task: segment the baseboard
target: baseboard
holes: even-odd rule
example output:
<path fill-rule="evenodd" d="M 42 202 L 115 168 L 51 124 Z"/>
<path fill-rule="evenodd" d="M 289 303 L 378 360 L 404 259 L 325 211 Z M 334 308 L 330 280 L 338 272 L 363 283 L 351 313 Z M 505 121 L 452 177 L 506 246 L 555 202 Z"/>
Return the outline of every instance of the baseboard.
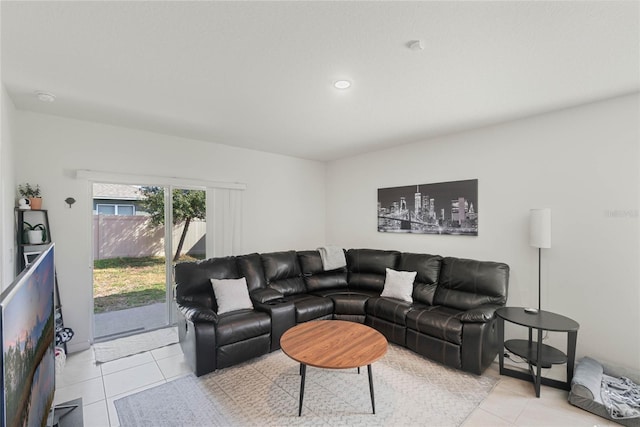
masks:
<path fill-rule="evenodd" d="M 67 344 L 67 353 L 70 354 L 83 351 L 88 349 L 91 347 L 91 343 L 88 341 L 82 341 L 84 342 L 68 343 Z"/>

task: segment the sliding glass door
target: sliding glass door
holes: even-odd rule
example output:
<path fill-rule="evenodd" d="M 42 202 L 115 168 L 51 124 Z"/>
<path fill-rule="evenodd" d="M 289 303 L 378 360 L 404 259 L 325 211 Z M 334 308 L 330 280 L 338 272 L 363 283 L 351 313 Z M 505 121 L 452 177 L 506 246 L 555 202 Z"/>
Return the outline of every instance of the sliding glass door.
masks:
<path fill-rule="evenodd" d="M 174 263 L 204 258 L 206 251 L 206 196 L 204 190 L 163 186 L 123 184 L 93 183 L 93 224 L 94 284 L 94 341 L 102 341 L 161 328 L 176 322 L 172 271 Z"/>

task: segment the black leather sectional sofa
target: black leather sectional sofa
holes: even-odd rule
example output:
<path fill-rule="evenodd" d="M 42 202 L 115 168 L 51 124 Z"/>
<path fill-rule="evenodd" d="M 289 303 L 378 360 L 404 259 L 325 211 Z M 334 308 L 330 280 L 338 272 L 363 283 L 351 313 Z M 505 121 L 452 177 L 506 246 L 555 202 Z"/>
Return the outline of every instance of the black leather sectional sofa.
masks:
<path fill-rule="evenodd" d="M 500 347 L 494 310 L 506 304 L 509 274 L 509 268 L 507 264 L 433 255 L 369 249 L 350 249 L 345 252 L 347 267 L 325 272 L 319 251 L 290 251 L 217 258 L 196 262 L 179 263 L 175 267 L 176 299 L 181 316 L 179 323 L 179 339 L 186 359 L 197 376 L 242 362 L 280 348 L 279 341 L 285 331 L 299 323 L 322 319 L 338 319 L 364 323 L 383 333 L 389 341 L 406 347 L 422 355 L 449 366 L 479 375 L 494 360 Z M 245 277 L 254 308 L 219 314 L 210 279 L 235 279 Z M 386 269 L 417 272 L 411 302 L 380 296 L 385 282 Z"/>

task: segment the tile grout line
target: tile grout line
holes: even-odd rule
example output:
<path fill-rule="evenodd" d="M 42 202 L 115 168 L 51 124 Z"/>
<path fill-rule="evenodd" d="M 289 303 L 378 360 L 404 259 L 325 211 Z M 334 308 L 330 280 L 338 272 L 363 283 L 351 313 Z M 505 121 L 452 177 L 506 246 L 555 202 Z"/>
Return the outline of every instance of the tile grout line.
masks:
<path fill-rule="evenodd" d="M 111 417 L 110 413 L 107 399 L 106 394 L 106 389 L 104 380 L 103 363 L 100 364 L 100 369 L 102 386 L 104 397 L 104 406 L 106 411 L 107 419 L 110 427 L 114 424 L 111 422 Z M 94 359 L 94 363 L 98 363 L 95 361 Z"/>
<path fill-rule="evenodd" d="M 164 371 L 163 371 L 161 367 L 158 363 L 158 360 L 155 359 L 155 356 L 152 355 L 154 362 L 156 366 L 160 372 L 164 380 L 164 384 L 165 383 L 167 382 L 167 378 Z"/>

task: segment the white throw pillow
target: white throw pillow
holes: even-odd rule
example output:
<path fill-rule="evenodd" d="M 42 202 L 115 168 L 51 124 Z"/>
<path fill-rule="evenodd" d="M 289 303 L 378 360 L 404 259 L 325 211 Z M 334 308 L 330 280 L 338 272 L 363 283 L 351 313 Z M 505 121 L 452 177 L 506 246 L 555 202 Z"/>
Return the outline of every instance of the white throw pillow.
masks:
<path fill-rule="evenodd" d="M 409 302 L 413 302 L 412 295 L 413 289 L 413 285 L 417 272 L 397 271 L 386 267 L 386 276 L 383 291 L 380 297 L 389 297 L 398 299 Z"/>
<path fill-rule="evenodd" d="M 218 308 L 217 314 L 221 314 L 242 309 L 253 309 L 253 305 L 249 296 L 246 279 L 243 277 L 239 279 L 210 279 L 212 285 Z"/>

